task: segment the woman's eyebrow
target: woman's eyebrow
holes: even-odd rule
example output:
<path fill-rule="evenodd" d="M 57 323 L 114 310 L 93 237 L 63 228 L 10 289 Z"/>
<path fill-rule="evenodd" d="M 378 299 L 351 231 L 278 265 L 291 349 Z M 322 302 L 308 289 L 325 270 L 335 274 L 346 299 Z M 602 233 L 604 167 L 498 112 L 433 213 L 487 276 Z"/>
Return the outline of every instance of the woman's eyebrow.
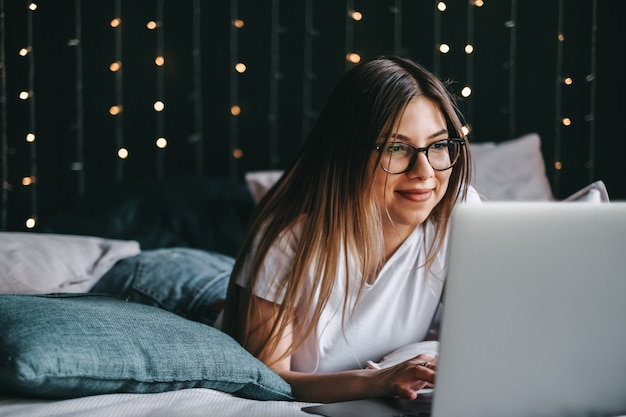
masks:
<path fill-rule="evenodd" d="M 439 131 L 434 133 L 429 136 L 429 139 L 432 139 L 444 134 L 448 134 L 448 130 L 446 129 L 442 129 Z"/>
<path fill-rule="evenodd" d="M 436 132 L 432 134 L 427 137 L 428 140 L 437 138 L 437 137 L 448 133 L 448 129 L 440 129 L 442 130 Z M 411 139 L 402 134 L 396 133 L 392 133 L 389 137 L 394 138 L 402 140 L 409 140 Z"/>

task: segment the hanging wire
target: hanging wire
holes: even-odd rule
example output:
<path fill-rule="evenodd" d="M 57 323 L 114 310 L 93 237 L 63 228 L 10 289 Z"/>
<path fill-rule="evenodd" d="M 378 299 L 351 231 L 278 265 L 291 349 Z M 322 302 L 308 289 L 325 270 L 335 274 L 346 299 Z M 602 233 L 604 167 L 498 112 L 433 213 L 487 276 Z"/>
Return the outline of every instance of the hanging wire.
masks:
<path fill-rule="evenodd" d="M 270 166 L 274 168 L 278 167 L 280 160 L 278 151 L 279 147 L 278 122 L 279 116 L 279 81 L 281 77 L 279 57 L 280 57 L 280 42 L 279 42 L 281 30 L 279 16 L 280 0 L 272 0 L 271 18 L 270 55 L 270 89 L 269 112 L 268 118 L 269 120 L 269 152 Z"/>
<path fill-rule="evenodd" d="M 238 106 L 239 94 L 239 88 L 237 72 L 232 70 L 238 61 L 238 29 L 234 23 L 238 18 L 238 0 L 230 0 L 230 13 L 231 17 L 230 36 L 230 93 L 231 113 L 234 106 Z M 230 176 L 232 180 L 236 181 L 238 176 L 238 165 L 236 156 L 239 149 L 239 128 L 237 115 L 231 114 L 230 123 L 230 129 L 229 142 L 231 155 L 230 158 Z"/>
<path fill-rule="evenodd" d="M 301 140 L 304 141 L 308 135 L 311 129 L 312 121 L 314 117 L 312 106 L 312 84 L 315 77 L 313 69 L 313 37 L 317 35 L 317 32 L 313 25 L 313 0 L 305 0 L 305 22 L 304 45 L 303 49 L 304 55 L 303 98 L 302 123 L 302 131 Z"/>
<path fill-rule="evenodd" d="M 35 75 L 34 30 L 33 18 L 34 10 L 31 10 L 27 15 L 27 42 L 30 48 L 30 52 L 28 55 L 28 78 L 29 104 L 29 132 L 33 134 L 37 137 L 36 124 L 35 87 Z M 37 177 L 38 175 L 36 139 L 29 144 L 30 152 L 30 157 L 31 175 L 34 180 L 29 184 L 31 204 L 31 221 L 36 222 L 26 226 L 30 228 L 34 227 L 37 220 L 37 208 L 38 204 L 37 199 Z M 30 0 L 26 2 L 30 5 Z"/>
<path fill-rule="evenodd" d="M 596 55 L 598 25 L 597 16 L 597 0 L 593 0 L 592 5 L 591 47 L 591 51 L 590 55 L 591 65 L 590 63 L 591 70 L 587 80 L 590 82 L 590 112 L 588 117 L 589 123 L 589 157 L 587 165 L 588 167 L 588 178 L 589 182 L 595 181 L 595 148 L 596 136 L 595 132 L 596 128 L 596 87 L 596 63 L 597 53 Z"/>
<path fill-rule="evenodd" d="M 201 0 L 194 0 L 193 5 L 193 72 L 193 91 L 194 113 L 194 132 L 192 136 L 192 141 L 195 145 L 196 149 L 196 175 L 200 177 L 204 175 L 204 146 L 203 123 L 203 106 L 202 83 L 202 56 L 201 33 Z"/>
<path fill-rule="evenodd" d="M 115 94 L 117 106 L 119 106 L 120 111 L 115 117 L 115 140 L 117 150 L 122 149 L 124 145 L 123 124 L 124 105 L 123 100 L 123 65 L 115 72 Z M 115 56 L 116 62 L 122 62 L 122 22 L 115 29 Z M 124 174 L 123 158 L 118 158 L 116 166 L 116 179 L 119 183 L 123 180 Z M 122 0 L 115 0 L 115 16 L 120 19 L 122 18 Z"/>
<path fill-rule="evenodd" d="M 562 137 L 561 133 L 562 113 L 562 89 L 563 77 L 562 73 L 563 69 L 563 40 L 564 18 L 564 0 L 559 0 L 558 5 L 557 41 L 556 68 L 555 110 L 554 131 L 554 159 L 555 163 L 561 163 L 561 143 Z M 555 167 L 552 180 L 552 190 L 555 195 L 559 196 L 560 180 L 560 169 Z"/>
<path fill-rule="evenodd" d="M 156 34 L 156 57 L 164 57 L 164 0 L 157 0 L 156 9 L 156 17 L 157 21 Z M 163 103 L 165 103 L 164 73 L 164 65 L 157 65 L 156 70 L 156 98 Z M 165 148 L 159 150 L 158 148 L 156 162 L 156 177 L 160 179 L 164 177 L 164 162 Z M 164 110 L 156 110 L 156 134 L 157 138 L 161 138 L 165 137 L 164 128 Z"/>
<path fill-rule="evenodd" d="M 79 196 L 84 196 L 85 192 L 84 137 L 84 115 L 83 62 L 82 37 L 82 17 L 81 0 L 75 0 L 75 36 L 72 42 L 76 52 L 76 72 L 75 89 L 76 111 L 76 161 L 72 168 L 77 171 L 78 193 Z"/>
<path fill-rule="evenodd" d="M 508 105 L 509 127 L 509 137 L 516 137 L 517 131 L 516 123 L 517 119 L 516 93 L 517 63 L 517 0 L 511 0 L 510 39 L 509 54 L 509 76 L 508 95 L 509 101 Z"/>
<path fill-rule="evenodd" d="M 7 112 L 7 96 L 6 73 L 6 65 L 5 42 L 6 37 L 4 0 L 0 0 L 0 93 L 0 118 L 1 122 L 0 135 L 0 148 L 1 174 L 0 182 L 2 204 L 0 218 L 0 230 L 7 230 L 8 190 L 9 186 L 8 181 L 8 160 L 7 156 L 8 152 Z"/>
<path fill-rule="evenodd" d="M 394 17 L 394 52 L 397 54 L 403 54 L 404 50 L 402 44 L 402 0 L 395 0 L 395 6 L 393 7 Z"/>

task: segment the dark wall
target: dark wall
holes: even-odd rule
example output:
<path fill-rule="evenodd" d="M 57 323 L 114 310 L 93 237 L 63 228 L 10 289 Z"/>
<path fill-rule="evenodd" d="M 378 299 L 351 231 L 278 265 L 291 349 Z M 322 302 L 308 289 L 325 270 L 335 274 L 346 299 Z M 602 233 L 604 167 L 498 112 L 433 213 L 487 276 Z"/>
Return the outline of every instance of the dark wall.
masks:
<path fill-rule="evenodd" d="M 556 197 L 565 197 L 595 179 L 603 179 L 613 200 L 626 198 L 626 185 L 619 170 L 626 148 L 620 128 L 614 128 L 624 112 L 624 48 L 620 25 L 626 6 L 618 0 L 564 2 L 556 0 L 488 1 L 480 8 L 469 5 L 467 0 L 449 0 L 445 13 L 435 12 L 436 1 L 382 0 L 315 1 L 243 0 L 201 2 L 192 0 L 114 1 L 63 1 L 39 3 L 36 12 L 28 11 L 26 2 L 4 1 L 4 41 L 7 120 L 2 128 L 6 143 L 3 169 L 6 173 L 4 225 L 8 230 L 21 230 L 29 216 L 44 216 L 80 196 L 121 181 L 190 175 L 241 179 L 246 171 L 284 167 L 294 156 L 337 78 L 352 65 L 346 61 L 346 52 L 356 51 L 365 59 L 395 51 L 411 57 L 451 81 L 456 94 L 468 83 L 474 92 L 462 105 L 475 141 L 500 141 L 535 131 L 541 135 L 548 174 Z M 434 48 L 440 40 L 451 45 L 451 52 L 442 56 Z M 108 67 L 121 53 L 122 73 L 112 73 Z M 123 102 L 122 116 L 110 116 L 108 107 Z M 30 82 L 35 99 L 19 100 L 19 91 L 28 90 Z M 359 22 L 347 18 L 349 7 L 364 14 Z M 109 25 L 121 8 L 122 26 L 116 30 Z M 130 150 L 129 158 L 121 161 L 116 154 L 120 145 Z M 165 111 L 157 114 L 151 106 L 158 99 L 165 101 Z M 163 135 L 168 141 L 167 149 L 156 148 L 154 140 Z M 162 49 L 166 64 L 157 68 L 153 59 Z M 247 71 L 241 75 L 233 70 L 234 62 L 246 63 Z M 158 30 L 146 30 L 147 21 L 161 19 Z M 18 55 L 19 49 L 31 44 L 34 52 L 24 57 Z M 475 51 L 471 56 L 462 51 L 466 43 L 473 40 Z M 229 111 L 232 104 L 241 105 L 242 113 L 235 118 Z M 235 16 L 246 23 L 241 29 L 233 29 L 231 22 Z M 35 144 L 23 140 L 31 129 L 38 135 Z M 22 177 L 36 176 L 35 185 L 22 186 Z M 567 88 L 560 81 L 563 76 L 571 76 L 575 82 Z M 562 126 L 562 117 L 572 118 L 571 126 Z M 561 27 L 565 41 L 556 41 Z M 597 30 L 593 30 L 595 6 Z M 232 156 L 238 148 L 242 157 Z M 553 168 L 558 160 L 563 169 Z"/>

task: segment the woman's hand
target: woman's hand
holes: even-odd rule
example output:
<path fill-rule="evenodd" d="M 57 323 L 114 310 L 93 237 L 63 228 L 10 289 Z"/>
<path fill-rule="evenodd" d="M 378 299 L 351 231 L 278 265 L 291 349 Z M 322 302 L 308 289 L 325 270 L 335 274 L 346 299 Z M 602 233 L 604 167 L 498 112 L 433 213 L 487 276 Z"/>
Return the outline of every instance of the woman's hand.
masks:
<path fill-rule="evenodd" d="M 391 367 L 379 370 L 379 374 L 377 378 L 377 384 L 379 384 L 386 396 L 403 398 L 412 400 L 416 398 L 420 389 L 431 387 L 434 385 L 437 361 L 434 357 L 427 355 L 420 355 L 411 359 Z"/>

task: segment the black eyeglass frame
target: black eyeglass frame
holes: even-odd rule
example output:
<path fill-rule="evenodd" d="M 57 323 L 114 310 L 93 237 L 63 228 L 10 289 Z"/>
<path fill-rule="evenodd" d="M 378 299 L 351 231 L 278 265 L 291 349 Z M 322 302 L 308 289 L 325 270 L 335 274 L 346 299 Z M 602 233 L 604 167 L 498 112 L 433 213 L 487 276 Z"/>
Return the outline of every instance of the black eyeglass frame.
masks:
<path fill-rule="evenodd" d="M 425 147 L 417 147 L 411 144 L 403 142 L 395 141 L 388 142 L 376 145 L 375 148 L 380 153 L 383 147 L 392 143 L 400 143 L 414 149 L 415 151 L 409 163 L 407 168 L 403 171 L 398 172 L 390 171 L 387 169 L 380 163 L 381 168 L 386 172 L 390 174 L 397 175 L 405 173 L 411 170 L 414 166 L 417 160 L 417 157 L 420 152 L 424 152 L 429 163 L 434 170 L 439 171 L 445 171 L 452 168 L 459 159 L 460 151 L 449 167 L 442 169 L 438 169 L 432 166 L 428 157 L 428 152 L 431 147 L 444 141 L 448 141 L 448 147 L 453 143 L 457 143 L 460 145 L 459 152 L 466 143 L 465 139 L 461 138 L 448 138 L 446 139 L 438 140 Z"/>

